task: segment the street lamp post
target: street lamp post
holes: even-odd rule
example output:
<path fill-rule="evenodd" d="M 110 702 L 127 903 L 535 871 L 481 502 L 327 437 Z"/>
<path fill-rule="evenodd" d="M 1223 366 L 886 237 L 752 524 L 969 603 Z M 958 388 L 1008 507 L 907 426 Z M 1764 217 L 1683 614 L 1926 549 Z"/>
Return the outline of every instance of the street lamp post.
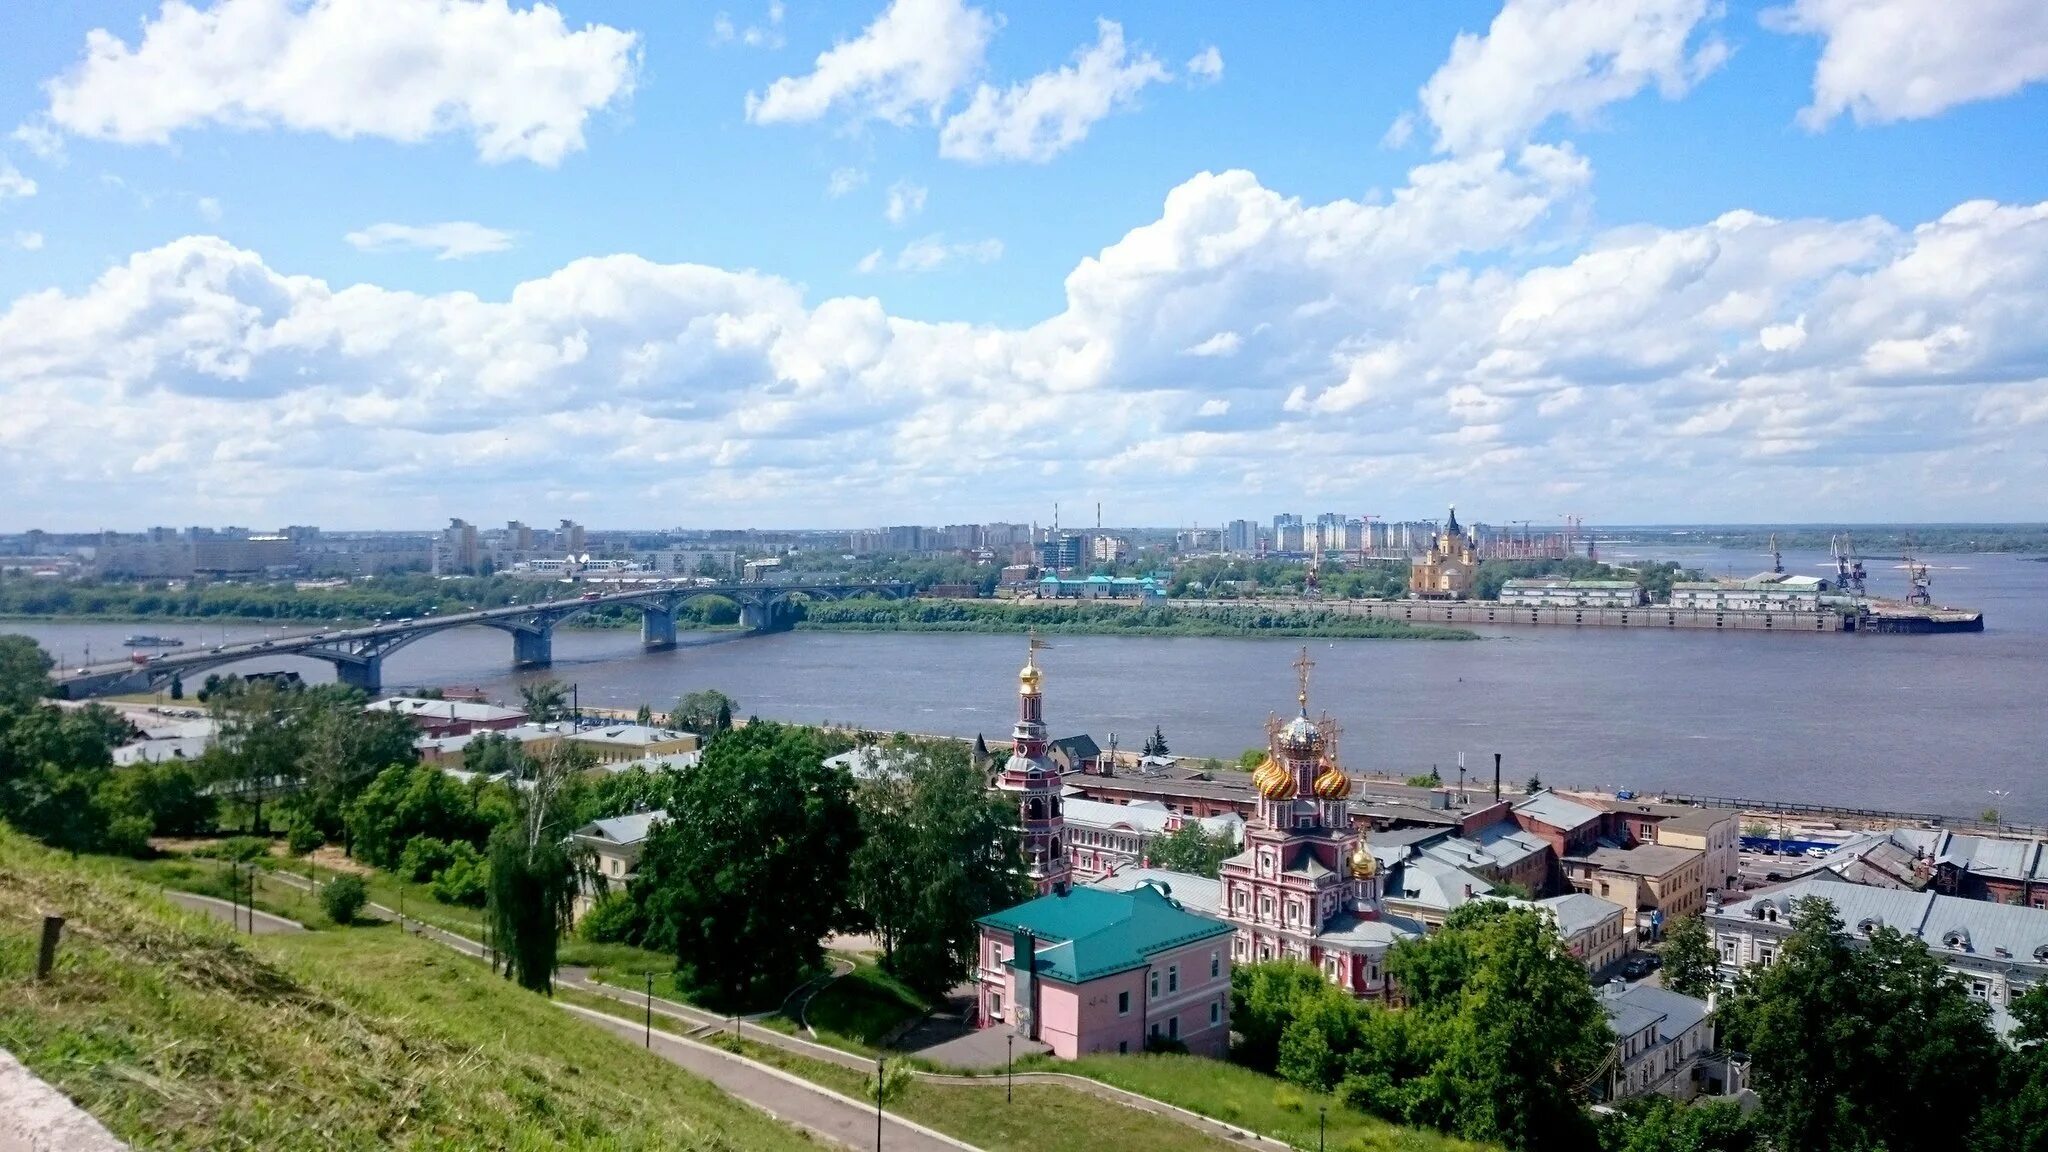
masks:
<path fill-rule="evenodd" d="M 1318 1152 L 1324 1152 L 1325 1144 L 1327 1109 L 1327 1105 L 1319 1105 L 1318 1144 Z"/>
<path fill-rule="evenodd" d="M 876 1140 L 875 1144 L 876 1152 L 882 1152 L 883 1130 L 883 1097 L 885 1081 L 884 1056 L 878 1052 L 876 1059 Z"/>
<path fill-rule="evenodd" d="M 644 1047 L 651 1049 L 652 988 L 653 976 L 652 972 L 645 973 L 646 981 L 646 1009 L 644 1043 Z"/>
<path fill-rule="evenodd" d="M 1006 1036 L 1006 1104 L 1013 1101 L 1014 1032 Z"/>

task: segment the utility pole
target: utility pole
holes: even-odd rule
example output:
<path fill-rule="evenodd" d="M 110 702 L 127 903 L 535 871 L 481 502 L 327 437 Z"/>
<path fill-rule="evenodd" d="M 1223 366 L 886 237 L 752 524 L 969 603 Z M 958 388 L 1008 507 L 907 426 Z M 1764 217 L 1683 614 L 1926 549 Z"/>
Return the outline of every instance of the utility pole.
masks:
<path fill-rule="evenodd" d="M 1013 1099 L 1014 1036 L 1013 1032 L 1006 1036 L 1006 1104 L 1011 1103 Z"/>
<path fill-rule="evenodd" d="M 645 973 L 646 981 L 646 1013 L 644 1029 L 644 1048 L 651 1049 L 651 1028 L 652 1008 L 651 1004 L 652 994 L 653 972 Z"/>

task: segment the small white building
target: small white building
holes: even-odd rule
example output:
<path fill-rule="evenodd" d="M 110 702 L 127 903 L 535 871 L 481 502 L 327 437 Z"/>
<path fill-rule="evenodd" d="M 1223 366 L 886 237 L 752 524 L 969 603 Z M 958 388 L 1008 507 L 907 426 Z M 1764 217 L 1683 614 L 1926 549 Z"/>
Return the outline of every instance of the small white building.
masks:
<path fill-rule="evenodd" d="M 572 843 L 591 850 L 596 860 L 597 871 L 604 879 L 609 890 L 620 891 L 635 875 L 646 841 L 660 822 L 667 818 L 664 809 L 592 821 L 571 834 Z M 597 899 L 595 884 L 587 884 L 579 892 L 574 913 L 579 919 Z"/>
<path fill-rule="evenodd" d="M 1575 608 L 1633 608 L 1645 603 L 1644 590 L 1631 581 L 1609 580 L 1575 580 L 1558 577 L 1510 578 L 1500 587 L 1499 602 L 1521 606 L 1541 606 Z"/>
<path fill-rule="evenodd" d="M 1227 835 L 1233 844 L 1242 844 L 1244 820 L 1234 812 L 1199 819 L 1174 812 L 1156 800 L 1123 805 L 1093 800 L 1071 794 L 1062 801 L 1069 861 L 1077 881 L 1085 883 L 1129 869 L 1147 866 L 1152 841 L 1172 833 L 1186 823 L 1197 823 L 1212 835 Z"/>

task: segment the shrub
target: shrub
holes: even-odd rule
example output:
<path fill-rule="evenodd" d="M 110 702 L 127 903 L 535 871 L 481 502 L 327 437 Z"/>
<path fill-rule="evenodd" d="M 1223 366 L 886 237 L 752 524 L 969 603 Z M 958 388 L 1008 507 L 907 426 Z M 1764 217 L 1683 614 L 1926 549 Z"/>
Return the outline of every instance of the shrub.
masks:
<path fill-rule="evenodd" d="M 414 883 L 425 883 L 434 879 L 455 860 L 455 854 L 450 844 L 438 838 L 430 836 L 420 836 L 409 840 L 400 856 L 396 870 L 404 879 Z M 469 853 L 473 859 L 475 855 L 473 850 Z"/>
<path fill-rule="evenodd" d="M 460 849 L 450 864 L 433 879 L 431 889 L 433 897 L 441 903 L 477 907 L 485 905 L 488 888 L 488 864 L 465 844 L 455 846 Z"/>
<path fill-rule="evenodd" d="M 320 831 L 309 821 L 297 818 L 287 829 L 287 845 L 292 854 L 302 856 L 314 851 L 323 845 L 325 840 Z"/>
<path fill-rule="evenodd" d="M 1274 1089 L 1273 1098 L 1275 1107 L 1284 1112 L 1293 1113 L 1301 1112 L 1305 1106 L 1306 1098 L 1299 1089 L 1288 1085 L 1280 1085 Z"/>
<path fill-rule="evenodd" d="M 151 850 L 147 841 L 153 826 L 150 817 L 142 815 L 131 814 L 117 817 L 109 822 L 102 841 L 102 849 L 108 853 L 139 857 L 147 856 Z"/>
<path fill-rule="evenodd" d="M 233 837 L 193 851 L 195 856 L 214 858 L 239 862 L 249 862 L 266 857 L 270 854 L 271 842 L 264 838 L 243 835 Z"/>
<path fill-rule="evenodd" d="M 626 893 L 614 891 L 601 898 L 585 915 L 578 926 L 578 933 L 584 940 L 594 943 L 636 943 L 635 921 L 636 905 Z"/>
<path fill-rule="evenodd" d="M 351 875 L 340 875 L 329 881 L 321 890 L 321 899 L 324 910 L 334 923 L 344 925 L 352 923 L 367 901 L 367 891 L 361 879 Z"/>

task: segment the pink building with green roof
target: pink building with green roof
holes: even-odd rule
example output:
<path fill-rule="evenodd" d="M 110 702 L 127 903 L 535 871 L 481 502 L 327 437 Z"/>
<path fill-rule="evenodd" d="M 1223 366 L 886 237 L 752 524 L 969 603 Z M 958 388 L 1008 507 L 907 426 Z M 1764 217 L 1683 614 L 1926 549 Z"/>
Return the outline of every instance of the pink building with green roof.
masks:
<path fill-rule="evenodd" d="M 1142 1052 L 1150 1040 L 1176 1041 L 1195 1054 L 1222 1057 L 1228 1053 L 1231 925 L 1186 909 L 1167 892 L 1148 884 L 1122 893 L 1080 886 L 1049 894 L 979 920 L 979 1019 L 984 1027 L 1010 1027 L 1021 1037 L 1046 1043 L 1057 1057 L 1071 1059 L 1085 1054 Z"/>

